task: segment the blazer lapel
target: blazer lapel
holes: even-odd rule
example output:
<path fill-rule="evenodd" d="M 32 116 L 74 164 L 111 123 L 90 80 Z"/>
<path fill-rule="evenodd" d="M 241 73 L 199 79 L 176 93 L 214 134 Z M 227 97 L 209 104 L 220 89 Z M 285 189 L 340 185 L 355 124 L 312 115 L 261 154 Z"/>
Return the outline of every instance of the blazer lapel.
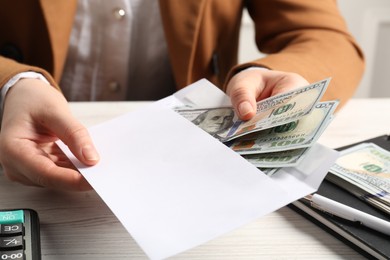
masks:
<path fill-rule="evenodd" d="M 191 82 L 196 50 L 200 27 L 200 22 L 206 6 L 206 0 L 185 0 L 187 4 L 183 4 L 183 0 L 160 0 L 159 4 L 160 4 L 161 15 L 167 43 L 171 64 L 175 77 L 176 83 L 179 88 L 186 86 Z"/>
<path fill-rule="evenodd" d="M 77 6 L 77 0 L 40 0 L 41 7 L 43 11 L 45 21 L 48 29 L 49 37 L 51 43 L 53 55 L 53 70 L 52 72 L 54 77 L 57 82 L 60 80 L 64 64 L 66 57 L 71 29 L 72 29 L 73 21 Z"/>

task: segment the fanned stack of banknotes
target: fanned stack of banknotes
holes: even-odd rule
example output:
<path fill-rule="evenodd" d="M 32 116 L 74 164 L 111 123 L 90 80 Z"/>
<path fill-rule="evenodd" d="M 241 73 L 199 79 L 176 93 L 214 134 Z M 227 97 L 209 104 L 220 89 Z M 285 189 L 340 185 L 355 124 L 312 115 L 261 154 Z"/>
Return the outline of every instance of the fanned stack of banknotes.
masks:
<path fill-rule="evenodd" d="M 335 101 L 319 102 L 331 80 L 327 78 L 323 80 L 295 90 L 267 98 L 258 102 L 256 115 L 250 121 L 243 121 L 237 118 L 232 107 L 204 108 L 183 107 L 174 109 L 180 114 L 231 148 L 268 175 L 273 175 L 279 168 L 296 166 L 305 156 L 332 120 L 334 112 L 339 102 Z"/>
<path fill-rule="evenodd" d="M 321 102 L 320 101 L 331 79 L 328 78 L 301 88 L 265 99 L 257 103 L 257 113 L 250 121 L 243 121 L 237 118 L 232 107 L 204 108 L 184 107 L 174 109 L 180 114 L 213 136 L 238 153 L 265 173 L 270 176 L 276 173 L 282 167 L 292 167 L 298 165 L 332 120 L 334 112 L 339 102 L 337 100 Z M 343 151 L 341 156 L 331 168 L 326 178 L 356 195 L 372 205 L 390 214 L 390 152 L 372 143 L 365 143 Z"/>
<path fill-rule="evenodd" d="M 330 172 L 325 179 L 327 179 L 342 187 L 361 199 L 383 211 L 390 214 L 390 152 L 373 143 L 363 143 L 342 151 L 341 155 L 333 166 L 331 167 Z"/>

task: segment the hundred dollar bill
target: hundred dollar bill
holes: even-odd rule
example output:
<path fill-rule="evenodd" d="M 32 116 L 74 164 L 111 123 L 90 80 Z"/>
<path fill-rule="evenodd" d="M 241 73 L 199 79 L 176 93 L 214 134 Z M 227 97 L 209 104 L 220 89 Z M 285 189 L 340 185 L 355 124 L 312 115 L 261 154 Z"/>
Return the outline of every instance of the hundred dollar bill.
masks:
<path fill-rule="evenodd" d="M 373 195 L 360 187 L 355 183 L 351 180 L 346 180 L 337 176 L 338 175 L 332 174 L 328 174 L 326 177 L 327 180 L 334 183 L 339 186 L 343 188 L 349 192 L 362 200 L 363 200 L 375 207 L 389 214 L 390 214 L 390 205 L 389 205 L 382 200 L 380 196 Z"/>
<path fill-rule="evenodd" d="M 273 127 L 278 125 L 282 125 L 295 120 L 311 112 L 314 106 L 322 96 L 328 86 L 330 79 L 324 80 L 296 90 L 271 97 L 263 100 L 257 103 L 257 113 L 254 118 L 248 121 L 241 121 L 235 117 L 234 109 L 231 107 L 207 108 L 175 108 L 174 110 L 184 117 L 191 121 L 210 134 L 222 141 L 228 141 L 240 136 L 253 132 Z"/>
<path fill-rule="evenodd" d="M 285 151 L 270 153 L 244 155 L 242 155 L 246 160 L 254 165 L 259 168 L 273 168 L 292 167 L 298 165 L 302 161 L 309 149 L 310 148 L 301 148 L 297 149 Z"/>
<path fill-rule="evenodd" d="M 355 193 L 360 193 L 361 198 L 369 203 L 375 201 L 375 204 L 380 203 L 390 208 L 390 152 L 372 143 L 363 143 L 343 151 L 341 155 L 334 165 L 331 167 L 330 172 L 333 176 L 331 181 L 335 182 L 339 185 L 346 188 L 347 190 L 351 190 L 351 184 L 356 187 Z M 338 177 L 336 180 L 335 176 Z"/>
<path fill-rule="evenodd" d="M 246 135 L 233 140 L 228 146 L 239 154 L 250 154 L 263 153 L 294 149 L 312 146 L 318 139 L 328 125 L 339 102 L 338 101 L 318 102 L 311 113 L 297 120 L 278 126 L 268 129 Z"/>
<path fill-rule="evenodd" d="M 225 136 L 227 131 L 233 125 L 234 111 L 232 107 L 205 108 L 184 108 L 178 108 L 174 110 L 185 118 L 192 122 L 199 127 L 211 135 L 220 140 L 222 140 L 222 136 Z"/>
<path fill-rule="evenodd" d="M 244 121 L 237 119 L 227 133 L 223 138 L 223 141 L 229 141 L 240 136 L 265 129 L 288 123 L 298 119 L 310 113 L 311 111 L 323 95 L 331 79 L 328 78 L 323 80 L 295 90 L 274 96 L 268 98 L 258 102 L 256 115 L 250 120 Z"/>

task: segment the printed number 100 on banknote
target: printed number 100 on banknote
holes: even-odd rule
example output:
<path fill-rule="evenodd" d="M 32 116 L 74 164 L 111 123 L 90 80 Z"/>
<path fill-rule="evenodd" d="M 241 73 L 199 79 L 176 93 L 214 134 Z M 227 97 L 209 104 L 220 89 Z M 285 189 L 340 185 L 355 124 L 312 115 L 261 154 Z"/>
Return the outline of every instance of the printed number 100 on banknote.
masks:
<path fill-rule="evenodd" d="M 233 125 L 227 133 L 227 134 L 223 141 L 228 141 L 246 134 L 288 123 L 304 116 L 310 113 L 316 104 L 322 97 L 331 79 L 329 78 L 323 80 L 295 90 L 268 98 L 258 102 L 257 105 L 257 113 L 250 121 L 243 121 L 239 120 L 235 121 Z"/>

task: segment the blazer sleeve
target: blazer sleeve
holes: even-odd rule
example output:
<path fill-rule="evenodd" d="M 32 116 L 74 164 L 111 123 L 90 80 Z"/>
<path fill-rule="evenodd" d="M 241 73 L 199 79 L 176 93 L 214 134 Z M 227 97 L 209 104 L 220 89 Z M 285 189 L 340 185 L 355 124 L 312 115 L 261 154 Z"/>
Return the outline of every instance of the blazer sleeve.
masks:
<path fill-rule="evenodd" d="M 339 99 L 342 106 L 354 94 L 364 70 L 364 61 L 363 54 L 355 40 L 348 31 L 346 24 L 339 11 L 335 0 L 318 0 L 314 1 L 302 0 L 254 0 L 247 2 L 248 11 L 254 22 L 255 26 L 256 44 L 261 52 L 267 54 L 264 58 L 257 59 L 249 63 L 239 65 L 230 72 L 229 78 L 240 70 L 249 66 L 262 66 L 274 70 L 286 71 L 298 73 L 312 83 L 328 77 L 333 78 L 323 98 L 325 100 Z"/>
<path fill-rule="evenodd" d="M 0 56 L 0 88 L 1 88 L 14 76 L 19 73 L 29 71 L 33 71 L 39 73 L 41 73 L 49 82 L 49 83 L 60 91 L 61 91 L 58 85 L 53 78 L 50 73 L 43 69 L 35 66 L 31 66 L 19 63 L 11 59 Z"/>

